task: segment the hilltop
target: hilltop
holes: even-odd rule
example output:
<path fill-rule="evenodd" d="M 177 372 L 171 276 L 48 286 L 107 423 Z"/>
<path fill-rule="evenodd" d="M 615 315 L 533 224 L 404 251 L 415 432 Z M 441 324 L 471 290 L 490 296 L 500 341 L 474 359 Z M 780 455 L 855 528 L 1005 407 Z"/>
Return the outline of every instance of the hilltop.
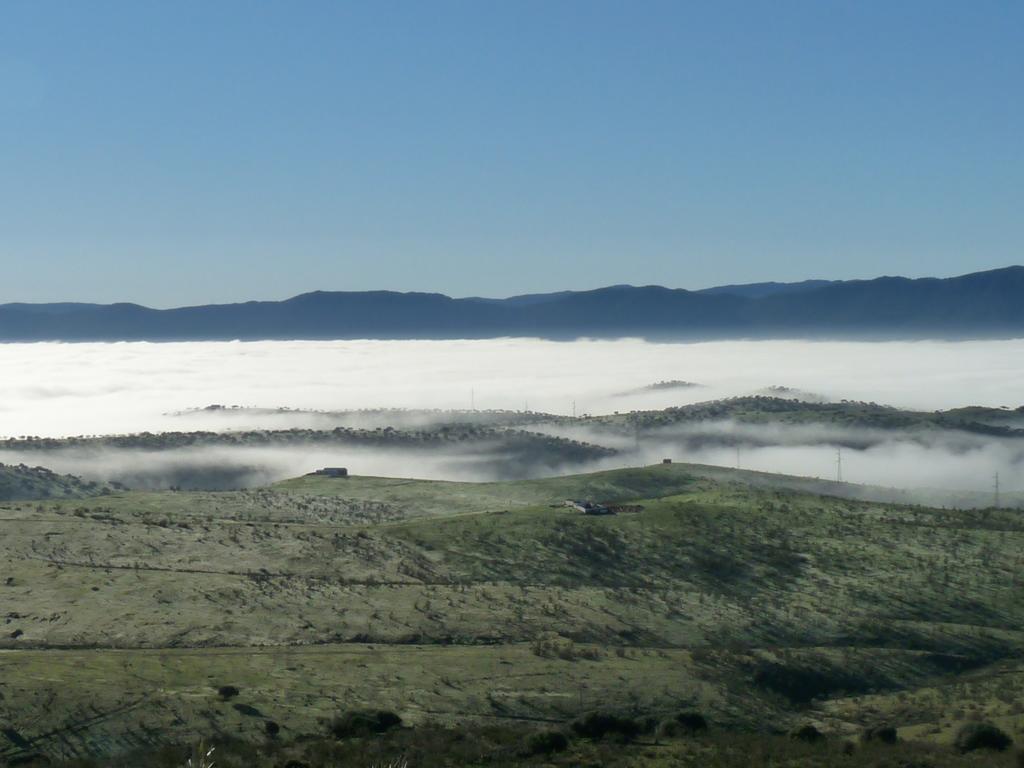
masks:
<path fill-rule="evenodd" d="M 434 293 L 360 292 L 312 292 L 281 301 L 198 306 L 159 310 L 128 303 L 97 305 L 67 303 L 50 305 L 0 304 L 0 341 L 62 340 L 66 341 L 286 339 L 438 339 L 525 336 L 554 339 L 640 337 L 655 339 L 766 338 L 970 338 L 1019 336 L 1024 330 L 1024 267 L 1015 266 L 946 279 L 889 277 L 848 281 L 811 281 L 795 284 L 766 283 L 691 291 L 653 286 L 614 286 L 588 291 L 572 291 L 498 299 L 454 298 Z"/>
<path fill-rule="evenodd" d="M 912 433 L 942 431 L 962 432 L 990 437 L 1024 438 L 1024 405 L 1016 408 L 986 408 L 977 406 L 933 411 L 904 409 L 873 402 L 844 401 L 833 402 L 761 395 L 753 395 L 701 402 L 651 411 L 633 411 L 629 413 L 586 417 L 588 425 L 611 426 L 632 429 L 653 429 L 682 424 L 695 424 L 728 420 L 745 424 L 818 425 L 866 430 Z M 852 448 L 857 444 L 856 440 L 849 439 Z M 564 422 L 566 417 L 551 417 Z"/>

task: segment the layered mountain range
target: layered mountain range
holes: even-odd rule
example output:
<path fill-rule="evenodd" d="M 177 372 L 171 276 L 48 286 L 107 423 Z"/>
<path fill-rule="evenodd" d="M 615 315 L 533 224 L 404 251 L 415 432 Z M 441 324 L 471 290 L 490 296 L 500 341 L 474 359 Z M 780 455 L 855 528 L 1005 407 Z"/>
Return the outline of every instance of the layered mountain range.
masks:
<path fill-rule="evenodd" d="M 952 338 L 1004 338 L 1024 335 L 1024 266 L 1015 266 L 945 279 L 888 277 L 865 280 L 729 285 L 694 291 L 653 286 L 618 285 L 594 290 L 522 295 L 504 299 L 456 298 L 434 293 L 403 293 L 387 291 L 305 293 L 286 300 L 154 309 L 131 303 L 101 304 L 65 303 L 0 305 L 0 341 L 127 341 L 307 339 L 438 339 L 525 336 L 553 339 L 640 337 L 659 340 L 746 338 L 851 338 L 874 339 Z"/>

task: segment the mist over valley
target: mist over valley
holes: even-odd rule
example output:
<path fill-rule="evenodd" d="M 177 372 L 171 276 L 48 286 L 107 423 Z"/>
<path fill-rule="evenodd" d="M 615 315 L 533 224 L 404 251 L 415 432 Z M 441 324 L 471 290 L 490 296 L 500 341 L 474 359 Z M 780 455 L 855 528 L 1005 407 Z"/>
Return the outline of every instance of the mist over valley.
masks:
<path fill-rule="evenodd" d="M 465 481 L 512 480 L 649 464 L 666 459 L 909 490 L 963 492 L 932 498 L 955 503 L 989 499 L 996 473 L 1002 478 L 1004 499 L 1016 504 L 1024 458 L 1024 413 L 1017 399 L 1024 388 L 1024 341 L 918 342 L 752 342 L 654 343 L 640 340 L 555 342 L 532 339 L 457 341 L 220 342 L 0 345 L 0 361 L 9 373 L 0 384 L 0 463 L 42 465 L 54 471 L 141 489 L 181 488 L 226 489 L 261 486 L 328 466 L 345 466 L 360 474 Z"/>

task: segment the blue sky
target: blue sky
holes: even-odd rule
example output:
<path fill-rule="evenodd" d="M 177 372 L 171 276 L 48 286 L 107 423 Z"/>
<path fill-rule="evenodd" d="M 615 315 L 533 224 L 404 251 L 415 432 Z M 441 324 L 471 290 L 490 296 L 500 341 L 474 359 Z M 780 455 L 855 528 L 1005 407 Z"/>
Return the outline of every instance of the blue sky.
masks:
<path fill-rule="evenodd" d="M 887 274 L 948 275 L 1024 262 L 1024 4 L 1017 2 L 871 1 L 626 2 L 579 1 L 337 2 L 4 0 L 0 13 L 0 301 L 129 300 L 156 306 L 285 297 L 308 290 L 396 289 L 493 296 L 629 282 L 695 288 L 721 283 Z"/>

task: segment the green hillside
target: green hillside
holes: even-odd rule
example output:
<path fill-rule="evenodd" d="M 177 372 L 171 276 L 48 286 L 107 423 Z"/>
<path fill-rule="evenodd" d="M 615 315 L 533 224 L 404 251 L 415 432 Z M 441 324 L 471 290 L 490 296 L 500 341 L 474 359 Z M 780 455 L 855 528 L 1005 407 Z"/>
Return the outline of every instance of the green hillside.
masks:
<path fill-rule="evenodd" d="M 809 721 L 836 737 L 855 736 L 864 726 L 891 722 L 916 739 L 945 745 L 959 724 L 981 716 L 1024 736 L 1019 700 L 1024 685 L 1024 516 L 1004 509 L 964 512 L 851 500 L 767 485 L 759 475 L 675 464 L 532 481 L 478 484 L 368 478 L 299 477 L 267 489 L 228 493 L 115 493 L 93 499 L 1 504 L 0 581 L 6 615 L 0 650 L 0 757 L 42 753 L 54 758 L 127 752 L 147 744 L 190 741 L 197 733 L 219 733 L 261 744 L 267 718 L 280 725 L 282 738 L 324 733 L 325 722 L 341 711 L 361 707 L 393 709 L 410 725 L 562 724 L 596 707 L 663 718 L 681 709 L 699 709 L 719 728 L 784 731 Z M 568 497 L 616 504 L 632 511 L 589 517 L 561 504 Z M 218 699 L 216 688 L 236 685 L 242 709 Z"/>
<path fill-rule="evenodd" d="M 0 501 L 23 500 L 36 500 L 56 498 L 81 498 L 103 494 L 111 490 L 109 486 L 70 475 L 60 475 L 42 467 L 30 467 L 26 465 L 10 465 L 0 464 Z"/>

